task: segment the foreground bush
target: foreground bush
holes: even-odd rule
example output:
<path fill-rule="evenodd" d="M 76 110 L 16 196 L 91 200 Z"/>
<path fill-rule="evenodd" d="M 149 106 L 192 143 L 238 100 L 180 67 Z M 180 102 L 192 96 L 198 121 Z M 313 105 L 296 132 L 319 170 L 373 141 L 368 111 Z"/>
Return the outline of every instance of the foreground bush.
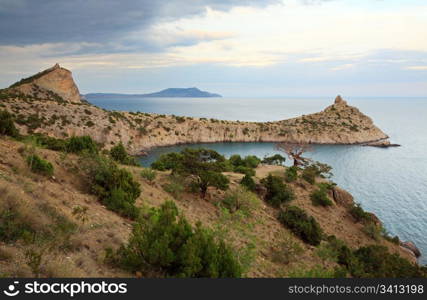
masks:
<path fill-rule="evenodd" d="M 159 159 L 151 165 L 153 169 L 164 171 L 165 170 L 172 170 L 172 174 L 184 177 L 192 178 L 191 189 L 199 192 L 202 198 L 205 198 L 208 187 L 215 187 L 222 190 L 226 190 L 228 188 L 229 180 L 221 173 L 227 170 L 227 166 L 226 159 L 216 151 L 202 148 L 197 149 L 187 148 L 179 153 L 170 153 L 161 155 Z"/>
<path fill-rule="evenodd" d="M 333 205 L 333 203 L 329 198 L 327 194 L 327 190 L 325 187 L 321 186 L 318 189 L 314 191 L 310 194 L 310 198 L 311 200 L 313 205 L 318 206 L 324 206 L 324 207 Z"/>
<path fill-rule="evenodd" d="M 283 210 L 279 213 L 278 220 L 285 226 L 304 241 L 312 245 L 319 245 L 322 239 L 322 230 L 320 226 L 317 222 L 312 216 L 308 216 L 305 211 L 298 207 L 294 206 L 289 206 Z"/>
<path fill-rule="evenodd" d="M 29 139 L 33 142 L 38 146 L 55 151 L 60 151 L 79 154 L 85 153 L 96 154 L 98 153 L 98 146 L 94 140 L 89 136 L 76 136 L 66 139 L 61 139 L 47 136 L 43 134 L 38 133 L 33 135 L 27 136 L 22 138 L 24 141 Z"/>
<path fill-rule="evenodd" d="M 5 135 L 9 136 L 16 137 L 19 135 L 17 128 L 15 126 L 14 121 L 14 117 L 9 112 L 5 110 L 1 110 L 0 113 L 0 135 Z"/>
<path fill-rule="evenodd" d="M 243 167 L 253 169 L 257 167 L 261 162 L 261 160 L 257 157 L 253 155 L 245 156 L 247 157 L 243 158 L 239 155 L 237 154 L 233 155 L 229 158 L 229 161 L 234 168 L 241 167 Z"/>
<path fill-rule="evenodd" d="M 255 191 L 256 189 L 256 184 L 252 177 L 249 175 L 245 175 L 240 182 L 240 184 L 250 191 Z"/>
<path fill-rule="evenodd" d="M 261 184 L 263 184 L 267 190 L 266 194 L 265 199 L 268 203 L 275 207 L 279 207 L 281 204 L 289 202 L 295 198 L 295 196 L 292 190 L 288 185 L 284 184 L 282 178 L 269 174 L 268 177 L 261 180 Z"/>
<path fill-rule="evenodd" d="M 7 186 L 1 185 L 0 188 L 1 199 L 0 204 L 0 243 L 10 243 L 20 240 L 27 244 L 37 244 L 38 247 L 42 246 L 47 246 L 51 249 L 66 250 L 71 247 L 70 237 L 75 231 L 77 226 L 55 208 L 45 203 L 34 201 L 28 202 L 21 199 L 13 189 Z"/>
<path fill-rule="evenodd" d="M 329 178 L 333 175 L 331 171 L 332 167 L 326 164 L 318 162 L 313 162 L 311 163 L 305 167 L 302 173 L 302 178 L 311 184 L 315 184 L 316 177 Z"/>
<path fill-rule="evenodd" d="M 264 159 L 262 161 L 263 164 L 272 165 L 283 165 L 286 160 L 286 158 L 279 154 L 275 154 L 275 155 L 267 157 L 264 157 Z"/>
<path fill-rule="evenodd" d="M 133 272 L 141 272 L 144 276 L 173 277 L 204 277 L 208 278 L 227 277 L 242 277 L 242 268 L 236 257 L 234 251 L 210 231 L 204 228 L 199 224 L 194 227 L 181 215 L 173 202 L 167 201 L 158 209 L 152 209 L 146 217 L 135 224 L 132 234 L 127 245 L 123 246 L 116 252 L 108 251 L 107 256 L 109 260 L 121 267 Z"/>
<path fill-rule="evenodd" d="M 74 136 L 66 140 L 66 150 L 67 152 L 76 153 L 81 153 L 85 151 L 89 153 L 94 154 L 98 153 L 98 146 L 90 136 Z"/>
<path fill-rule="evenodd" d="M 285 172 L 285 181 L 289 183 L 290 182 L 294 182 L 298 177 L 298 167 L 294 166 L 290 166 L 292 167 L 288 167 Z"/>
<path fill-rule="evenodd" d="M 220 203 L 221 206 L 226 208 L 230 213 L 240 212 L 244 214 L 242 215 L 248 216 L 252 215 L 253 210 L 260 206 L 260 200 L 256 195 L 249 191 L 241 188 L 236 189 L 231 191 L 230 190 L 225 194 L 224 198 Z"/>
<path fill-rule="evenodd" d="M 119 143 L 119 144 L 110 149 L 110 154 L 113 160 L 114 160 L 121 164 L 128 165 L 138 165 L 134 157 L 130 156 L 127 152 L 122 142 Z"/>
<path fill-rule="evenodd" d="M 90 191 L 100 198 L 101 202 L 109 209 L 122 215 L 133 219 L 137 217 L 140 211 L 135 206 L 135 201 L 139 196 L 141 192 L 139 185 L 133 178 L 132 174 L 125 169 L 121 169 L 112 161 L 105 157 L 96 155 L 94 156 L 85 157 L 85 166 L 88 177 L 91 182 Z"/>
<path fill-rule="evenodd" d="M 28 213 L 29 211 L 24 208 L 21 202 L 17 199 L 15 195 L 9 192 L 7 188 L 1 187 L 2 198 L 0 202 L 0 242 L 12 242 L 25 237 L 33 235 L 35 231 L 32 224 L 32 215 Z"/>
<path fill-rule="evenodd" d="M 147 180 L 151 183 L 153 182 L 157 175 L 156 171 L 155 171 L 150 168 L 146 168 L 142 170 L 140 174 L 142 175 L 140 176 Z"/>
<path fill-rule="evenodd" d="M 59 139 L 41 134 L 35 134 L 31 136 L 28 137 L 34 139 L 36 144 L 44 148 L 49 149 L 55 151 L 67 151 L 67 144 L 68 140 L 64 139 Z"/>
<path fill-rule="evenodd" d="M 31 155 L 29 155 L 26 160 L 29 167 L 32 172 L 42 175 L 47 176 L 52 176 L 53 174 L 54 169 L 52 164 L 48 161 L 44 160 L 35 154 Z"/>
<path fill-rule="evenodd" d="M 340 249 L 339 259 L 338 262 L 346 267 L 354 277 L 385 278 L 385 277 L 394 278 L 407 278 L 426 277 L 427 274 L 425 269 L 411 263 L 407 260 L 394 253 L 394 254 L 389 253 L 385 246 L 375 245 L 371 245 L 369 246 L 361 247 L 354 251 L 345 246 Z"/>
<path fill-rule="evenodd" d="M 360 203 L 357 203 L 351 207 L 349 211 L 353 218 L 358 222 L 371 222 L 372 220 L 372 219 L 371 215 L 363 210 Z"/>

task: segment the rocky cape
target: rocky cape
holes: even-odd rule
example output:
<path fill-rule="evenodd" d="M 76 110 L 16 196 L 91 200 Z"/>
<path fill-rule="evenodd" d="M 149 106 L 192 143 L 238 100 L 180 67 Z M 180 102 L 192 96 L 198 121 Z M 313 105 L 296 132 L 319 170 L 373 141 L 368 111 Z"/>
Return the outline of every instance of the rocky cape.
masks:
<path fill-rule="evenodd" d="M 366 144 L 387 141 L 388 136 L 377 127 L 370 118 L 338 96 L 332 104 L 320 112 L 280 121 L 268 122 L 245 122 L 143 113 L 108 111 L 92 105 L 82 99 L 70 71 L 56 65 L 51 68 L 14 84 L 10 87 L 0 91 L 1 105 L 16 116 L 17 125 L 23 134 L 31 132 L 45 134 L 59 138 L 88 135 L 108 148 L 122 141 L 130 153 L 136 155 L 153 147 L 192 143 L 237 142 L 277 142 L 323 144 Z"/>

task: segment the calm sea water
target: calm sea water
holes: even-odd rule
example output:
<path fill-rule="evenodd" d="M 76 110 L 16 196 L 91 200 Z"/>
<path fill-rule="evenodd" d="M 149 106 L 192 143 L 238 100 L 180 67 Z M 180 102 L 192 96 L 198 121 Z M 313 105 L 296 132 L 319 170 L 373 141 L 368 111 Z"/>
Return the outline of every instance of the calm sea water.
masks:
<path fill-rule="evenodd" d="M 427 262 L 427 98 L 348 98 L 349 104 L 357 107 L 372 118 L 379 127 L 391 137 L 391 141 L 402 145 L 402 147 L 388 149 L 357 146 L 314 146 L 315 151 L 306 155 L 319 161 L 327 163 L 333 167 L 334 181 L 340 186 L 349 191 L 366 210 L 374 212 L 383 222 L 390 234 L 397 235 L 403 240 L 410 240 L 416 243 L 424 254 L 420 261 L 424 264 Z M 145 99 L 115 99 L 101 100 L 89 99 L 93 104 L 108 109 L 128 111 L 137 111 L 245 121 L 268 121 L 279 120 L 319 111 L 332 103 L 332 98 L 271 98 L 267 99 L 243 98 L 212 98 L 190 99 L 147 98 Z M 207 146 L 227 156 L 233 154 L 265 156 L 276 153 L 273 143 L 219 143 L 194 145 L 192 147 Z M 147 166 L 162 153 L 181 150 L 185 145 L 153 149 L 148 156 L 140 159 L 141 163 Z"/>

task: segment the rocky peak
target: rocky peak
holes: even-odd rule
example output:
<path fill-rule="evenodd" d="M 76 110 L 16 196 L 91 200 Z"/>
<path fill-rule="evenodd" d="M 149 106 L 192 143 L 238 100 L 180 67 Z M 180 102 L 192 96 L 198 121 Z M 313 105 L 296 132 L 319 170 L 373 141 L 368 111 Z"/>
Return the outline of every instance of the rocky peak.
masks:
<path fill-rule="evenodd" d="M 30 77 L 23 79 L 10 87 L 28 95 L 34 95 L 35 90 L 39 92 L 38 96 L 51 92 L 55 93 L 62 98 L 65 102 L 80 103 L 81 99 L 80 93 L 73 79 L 71 71 L 61 67 L 57 62 L 53 67 L 49 68 Z"/>
<path fill-rule="evenodd" d="M 79 103 L 81 102 L 80 93 L 73 79 L 71 71 L 63 68 L 57 63 L 51 69 L 51 71 L 40 77 L 33 82 L 40 87 L 53 92 L 57 94 L 61 97 L 68 102 Z"/>
<path fill-rule="evenodd" d="M 347 103 L 339 94 L 335 99 L 334 104 L 339 105 L 347 105 Z"/>

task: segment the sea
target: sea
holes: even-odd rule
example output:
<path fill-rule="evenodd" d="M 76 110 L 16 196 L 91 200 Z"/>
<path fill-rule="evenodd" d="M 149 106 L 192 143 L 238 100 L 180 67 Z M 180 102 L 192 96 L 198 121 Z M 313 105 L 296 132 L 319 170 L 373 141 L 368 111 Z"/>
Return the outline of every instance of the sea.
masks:
<path fill-rule="evenodd" d="M 427 98 L 383 97 L 346 97 L 349 105 L 355 106 L 373 119 L 376 125 L 389 135 L 392 143 L 400 144 L 402 147 L 384 148 L 367 147 L 356 145 L 322 145 L 314 146 L 314 150 L 305 156 L 333 166 L 333 175 L 332 180 L 352 194 L 365 210 L 373 212 L 380 218 L 390 235 L 398 235 L 402 241 L 413 241 L 424 255 L 418 260 L 422 264 L 427 264 Z M 312 113 L 322 110 L 333 103 L 333 97 L 316 97 L 308 98 L 288 97 L 266 98 L 225 98 L 126 98 L 102 99 L 90 98 L 90 102 L 100 107 L 111 110 L 142 112 L 245 121 L 275 121 Z M 275 143 L 213 143 L 160 147 L 151 150 L 147 156 L 138 159 L 143 166 L 148 166 L 163 153 L 178 151 L 186 147 L 207 147 L 215 150 L 228 157 L 233 154 L 248 155 L 255 155 L 259 157 L 280 153 L 275 147 Z"/>

